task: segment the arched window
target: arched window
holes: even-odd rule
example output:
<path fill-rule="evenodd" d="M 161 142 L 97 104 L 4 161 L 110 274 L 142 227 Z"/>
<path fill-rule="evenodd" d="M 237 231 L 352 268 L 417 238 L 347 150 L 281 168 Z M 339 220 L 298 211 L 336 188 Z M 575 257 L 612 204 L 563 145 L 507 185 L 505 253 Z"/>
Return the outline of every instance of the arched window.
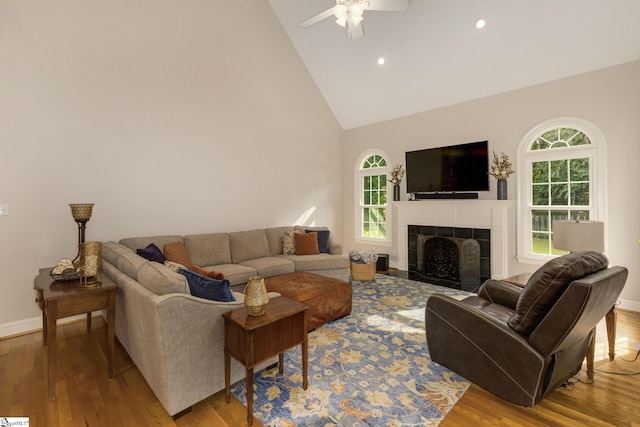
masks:
<path fill-rule="evenodd" d="M 518 152 L 518 259 L 522 262 L 543 262 L 555 256 L 565 253 L 553 247 L 552 224 L 554 220 L 604 220 L 605 176 L 601 166 L 605 164 L 604 136 L 594 125 L 577 118 L 560 118 L 545 122 L 535 127 L 522 139 Z"/>
<path fill-rule="evenodd" d="M 390 212 L 387 201 L 387 182 L 390 169 L 388 158 L 384 153 L 378 150 L 370 150 L 362 155 L 358 160 L 356 167 L 356 181 L 355 185 L 357 206 L 356 211 L 356 240 L 386 242 L 390 241 Z"/>

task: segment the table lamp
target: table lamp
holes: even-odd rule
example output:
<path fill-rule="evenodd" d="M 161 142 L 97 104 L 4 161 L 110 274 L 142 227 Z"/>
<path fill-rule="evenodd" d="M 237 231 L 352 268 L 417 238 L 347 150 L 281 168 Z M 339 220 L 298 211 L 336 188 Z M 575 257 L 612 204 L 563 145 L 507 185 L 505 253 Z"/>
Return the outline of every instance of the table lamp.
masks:
<path fill-rule="evenodd" d="M 604 223 L 596 221 L 570 220 L 557 220 L 552 222 L 553 236 L 553 244 L 554 248 L 571 252 L 582 251 L 589 251 L 604 252 Z"/>
<path fill-rule="evenodd" d="M 89 220 L 92 214 L 93 203 L 87 203 L 83 204 L 70 204 L 72 215 L 74 219 L 78 225 L 78 255 L 74 258 L 73 263 L 75 265 L 80 256 L 80 246 L 85 240 L 85 234 L 86 224 Z"/>

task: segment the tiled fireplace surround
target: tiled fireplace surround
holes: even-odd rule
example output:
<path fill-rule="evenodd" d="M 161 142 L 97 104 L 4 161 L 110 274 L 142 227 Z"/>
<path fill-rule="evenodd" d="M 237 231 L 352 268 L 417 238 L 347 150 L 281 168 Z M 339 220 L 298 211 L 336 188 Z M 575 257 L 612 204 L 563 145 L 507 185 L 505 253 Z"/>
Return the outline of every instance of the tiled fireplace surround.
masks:
<path fill-rule="evenodd" d="M 471 268 L 472 272 L 479 270 L 480 278 L 475 280 L 483 281 L 489 278 L 500 279 L 508 276 L 508 267 L 510 242 L 515 240 L 508 235 L 515 232 L 515 210 L 513 201 L 481 200 L 420 200 L 404 202 L 394 202 L 394 210 L 396 230 L 398 262 L 398 269 L 407 271 L 416 269 L 422 271 L 422 266 L 415 265 L 425 262 L 420 258 L 426 255 L 416 255 L 426 241 L 438 236 L 446 246 L 445 239 L 454 242 L 453 247 L 457 246 L 458 251 L 463 250 L 463 255 L 478 252 L 480 256 L 479 263 L 475 268 Z M 461 270 L 461 281 L 467 281 L 465 289 L 477 287 L 469 284 L 468 274 Z M 455 283 L 444 279 L 441 284 L 448 285 Z M 440 249 L 440 241 L 435 245 Z M 465 249 L 460 248 L 464 241 Z M 435 244 L 436 240 L 430 241 Z"/>

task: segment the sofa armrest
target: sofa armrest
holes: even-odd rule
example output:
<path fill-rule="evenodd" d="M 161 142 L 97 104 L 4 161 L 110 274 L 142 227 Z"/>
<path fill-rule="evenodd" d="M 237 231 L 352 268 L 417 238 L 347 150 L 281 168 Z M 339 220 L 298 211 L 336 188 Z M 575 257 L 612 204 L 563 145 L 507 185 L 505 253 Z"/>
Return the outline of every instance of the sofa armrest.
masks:
<path fill-rule="evenodd" d="M 332 241 L 330 241 L 330 246 L 329 251 L 331 255 L 341 255 L 342 253 L 342 246 Z"/>
<path fill-rule="evenodd" d="M 494 280 L 491 279 L 484 282 L 478 292 L 478 296 L 494 303 L 505 306 L 514 310 L 523 288 L 504 281 Z"/>

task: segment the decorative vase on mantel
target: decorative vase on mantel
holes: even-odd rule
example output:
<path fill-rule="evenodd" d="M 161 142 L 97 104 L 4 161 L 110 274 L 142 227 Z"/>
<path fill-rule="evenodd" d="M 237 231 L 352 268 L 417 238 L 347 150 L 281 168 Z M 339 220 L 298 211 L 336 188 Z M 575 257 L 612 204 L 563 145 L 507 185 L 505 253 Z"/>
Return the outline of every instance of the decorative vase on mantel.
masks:
<path fill-rule="evenodd" d="M 399 201 L 400 199 L 400 185 L 398 184 L 394 184 L 393 189 L 393 201 Z"/>
<path fill-rule="evenodd" d="M 269 299 L 264 280 L 264 278 L 260 276 L 251 276 L 244 290 L 245 297 L 244 304 L 247 311 L 250 316 L 259 316 L 265 313 Z"/>
<path fill-rule="evenodd" d="M 501 179 L 497 180 L 497 200 L 507 200 L 507 180 L 505 179 Z"/>

